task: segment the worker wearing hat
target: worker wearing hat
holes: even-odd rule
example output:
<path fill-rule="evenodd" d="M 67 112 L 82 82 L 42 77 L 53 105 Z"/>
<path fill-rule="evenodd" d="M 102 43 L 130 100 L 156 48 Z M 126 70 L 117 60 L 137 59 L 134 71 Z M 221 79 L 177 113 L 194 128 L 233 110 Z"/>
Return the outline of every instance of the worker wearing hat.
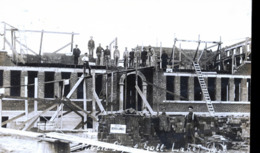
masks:
<path fill-rule="evenodd" d="M 169 149 L 171 147 L 171 143 L 167 140 L 167 135 L 169 135 L 169 133 L 171 130 L 171 125 L 169 116 L 166 113 L 166 107 L 163 106 L 162 109 L 162 114 L 159 115 L 159 137 L 162 144 L 164 144 L 166 149 Z"/>
<path fill-rule="evenodd" d="M 189 112 L 185 117 L 184 125 L 185 139 L 185 148 L 187 148 L 188 143 L 196 144 L 195 143 L 195 132 L 197 131 L 198 125 L 199 124 L 197 116 L 193 113 L 193 107 L 191 106 L 188 107 Z"/>
<path fill-rule="evenodd" d="M 89 58 L 87 53 L 86 52 L 82 59 L 83 63 L 84 63 L 83 66 L 83 74 L 85 74 L 86 70 L 87 67 L 89 70 L 89 75 L 91 75 L 91 68 L 89 64 Z"/>

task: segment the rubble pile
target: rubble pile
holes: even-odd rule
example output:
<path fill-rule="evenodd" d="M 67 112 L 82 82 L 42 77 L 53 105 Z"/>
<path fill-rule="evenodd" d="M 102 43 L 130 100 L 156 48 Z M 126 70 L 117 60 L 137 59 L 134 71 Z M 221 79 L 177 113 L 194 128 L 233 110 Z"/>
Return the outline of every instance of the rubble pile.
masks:
<path fill-rule="evenodd" d="M 134 113 L 132 114 L 121 114 L 107 115 L 101 116 L 99 124 L 98 136 L 98 140 L 111 143 L 119 143 L 120 145 L 131 146 L 137 146 L 142 148 L 144 145 L 153 146 L 155 147 L 159 144 L 163 144 L 159 136 L 159 118 L 156 116 L 147 116 L 140 114 Z M 210 141 L 217 140 L 216 138 L 221 138 L 225 139 L 227 149 L 236 149 L 247 148 L 249 145 L 249 136 L 250 124 L 249 117 L 235 117 L 231 116 L 225 117 L 214 117 L 198 116 L 199 122 L 198 132 L 196 143 L 201 144 L 205 144 Z M 184 116 L 170 116 L 170 120 L 171 130 L 167 133 L 166 137 L 166 141 L 172 144 L 174 143 L 174 148 L 179 149 L 184 146 L 185 138 L 185 134 L 183 130 Z M 117 124 L 126 125 L 126 133 L 124 134 L 110 133 L 110 124 Z"/>

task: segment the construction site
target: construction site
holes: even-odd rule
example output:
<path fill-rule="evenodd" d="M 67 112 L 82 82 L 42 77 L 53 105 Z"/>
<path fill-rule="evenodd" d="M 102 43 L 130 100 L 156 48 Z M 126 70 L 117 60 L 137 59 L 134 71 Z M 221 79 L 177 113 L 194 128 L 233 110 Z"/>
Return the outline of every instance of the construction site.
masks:
<path fill-rule="evenodd" d="M 230 46 L 223 46 L 221 39 L 214 41 L 184 39 L 175 37 L 172 48 L 162 46 L 158 47 L 152 46 L 154 53 L 151 57 L 152 61 L 147 61 L 146 66 L 139 65 L 136 58 L 132 67 L 122 65 L 124 60 L 119 59 L 119 66 L 113 66 L 113 58 L 109 63 L 105 64 L 102 53 L 100 65 L 95 58 L 88 60 L 91 67 L 91 76 L 88 69 L 83 69 L 82 53 L 79 59 L 79 65 L 74 65 L 74 56 L 58 52 L 65 50 L 71 53 L 75 44 L 74 39 L 80 33 L 68 32 L 59 32 L 40 30 L 21 30 L 2 21 L 4 29 L 0 36 L 3 42 L 0 46 L 0 122 L 2 127 L 0 131 L 0 151 L 5 152 L 40 152 L 44 153 L 95 152 L 101 153 L 116 152 L 209 152 L 250 152 L 250 117 L 251 95 L 251 38 L 247 38 Z M 195 136 L 196 142 L 185 144 L 184 121 L 191 105 L 198 120 L 198 130 Z M 42 52 L 42 42 L 47 34 L 64 35 L 69 37 L 72 41 L 52 52 Z M 20 36 L 24 33 L 35 33 L 39 35 L 39 50 L 34 50 L 25 44 Z M 163 138 L 160 135 L 160 116 L 164 111 L 167 116 L 167 124 L 169 128 Z M 161 58 L 163 51 L 168 55 L 167 67 L 163 70 Z M 181 43 L 193 43 L 198 46 L 192 50 L 181 48 Z M 116 38 L 109 45 L 112 54 L 115 46 L 120 46 L 117 41 L 121 38 Z M 137 51 L 143 52 L 143 48 L 150 47 L 139 45 L 132 47 Z"/>

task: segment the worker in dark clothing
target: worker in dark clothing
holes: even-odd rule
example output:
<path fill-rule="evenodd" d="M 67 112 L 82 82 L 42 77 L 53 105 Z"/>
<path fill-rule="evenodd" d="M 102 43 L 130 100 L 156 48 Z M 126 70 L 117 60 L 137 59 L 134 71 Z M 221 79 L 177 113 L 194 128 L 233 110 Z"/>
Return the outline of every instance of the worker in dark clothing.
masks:
<path fill-rule="evenodd" d="M 90 69 L 89 70 L 89 75 L 91 75 L 91 68 L 89 64 L 89 58 L 87 53 L 86 52 L 83 58 L 82 57 L 83 65 L 83 73 L 85 76 L 86 68 Z"/>
<path fill-rule="evenodd" d="M 91 36 L 89 41 L 88 42 L 89 56 L 90 59 L 94 58 L 93 57 L 93 51 L 95 47 L 95 43 L 92 36 Z"/>
<path fill-rule="evenodd" d="M 162 66 L 163 71 L 165 71 L 167 67 L 168 61 L 167 63 L 168 57 L 168 55 L 164 49 L 163 52 L 161 56 Z"/>
<path fill-rule="evenodd" d="M 104 51 L 104 50 L 101 46 L 101 45 L 100 43 L 96 50 L 97 59 L 97 63 L 96 61 L 97 65 L 100 65 L 100 63 L 102 51 Z"/>
<path fill-rule="evenodd" d="M 111 55 L 110 57 L 111 53 L 107 45 L 106 48 L 104 51 L 104 58 L 106 67 L 108 67 L 108 64 L 110 60 Z"/>
<path fill-rule="evenodd" d="M 199 124 L 197 116 L 193 113 L 193 108 L 194 107 L 190 106 L 187 108 L 189 109 L 189 113 L 185 116 L 184 126 L 185 138 L 185 148 L 189 147 L 188 146 L 188 142 L 189 143 L 195 144 L 195 132 L 197 132 L 198 124 Z"/>
<path fill-rule="evenodd" d="M 134 55 L 135 53 L 133 48 L 131 52 L 130 50 L 129 56 L 130 58 L 129 65 L 130 67 L 134 67 Z"/>
<path fill-rule="evenodd" d="M 77 65 L 78 65 L 78 59 L 80 55 L 81 52 L 79 48 L 78 49 L 78 45 L 75 45 L 75 48 L 73 50 L 74 60 L 74 64 Z"/>
<path fill-rule="evenodd" d="M 171 130 L 170 118 L 169 117 L 166 113 L 166 109 L 164 106 L 162 109 L 162 113 L 163 114 L 159 115 L 159 137 L 163 145 L 164 144 L 167 150 L 168 149 L 171 147 L 171 143 L 167 140 L 167 135 L 169 135 L 169 133 Z"/>
<path fill-rule="evenodd" d="M 142 64 L 142 66 L 146 67 L 144 66 L 146 66 L 147 54 L 146 48 L 143 48 L 143 50 L 141 54 Z"/>

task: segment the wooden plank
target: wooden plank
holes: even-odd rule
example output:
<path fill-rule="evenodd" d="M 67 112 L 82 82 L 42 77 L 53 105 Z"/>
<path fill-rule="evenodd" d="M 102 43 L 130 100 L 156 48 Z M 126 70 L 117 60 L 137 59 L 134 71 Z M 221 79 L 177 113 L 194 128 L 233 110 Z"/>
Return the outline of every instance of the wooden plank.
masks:
<path fill-rule="evenodd" d="M 39 53 L 40 57 L 41 56 L 42 46 L 43 39 L 43 35 L 44 31 L 42 29 L 40 42 Z"/>
<path fill-rule="evenodd" d="M 28 97 L 28 76 L 25 76 L 24 79 L 25 86 L 24 87 L 24 93 L 25 95 L 23 96 Z M 28 119 L 28 100 L 25 100 L 25 109 L 26 119 Z"/>
<path fill-rule="evenodd" d="M 49 111 L 58 105 L 59 104 L 55 104 L 50 107 L 46 109 L 37 115 L 32 118 L 31 119 L 29 123 L 22 129 L 24 131 L 29 130 L 32 126 L 37 120 L 40 116 L 48 111 Z"/>
<path fill-rule="evenodd" d="M 150 113 L 150 114 L 154 115 L 155 114 L 151 107 L 149 103 L 140 89 L 137 85 L 135 87 L 142 99 L 146 107 Z"/>
<path fill-rule="evenodd" d="M 75 102 L 70 101 L 70 105 L 71 104 L 78 109 L 82 111 L 88 115 L 93 119 L 96 121 L 98 121 L 96 117 L 86 111 L 74 103 Z"/>
<path fill-rule="evenodd" d="M 8 123 L 13 121 L 25 115 L 25 112 L 22 113 L 10 119 L 5 121 L 6 122 L 2 122 L 1 126 L 8 124 Z"/>
<path fill-rule="evenodd" d="M 111 76 L 111 103 L 113 103 L 113 84 L 114 86 L 113 77 L 114 79 L 113 75 L 114 73 L 112 71 Z M 111 111 L 113 111 L 113 105 L 111 105 Z"/>
<path fill-rule="evenodd" d="M 52 132 L 50 133 L 46 133 L 45 135 L 46 137 L 55 138 L 61 140 L 67 140 L 73 142 L 79 143 L 86 144 L 94 146 L 99 146 L 103 148 L 104 147 L 108 149 L 110 149 L 120 151 L 126 152 L 139 153 L 151 153 L 151 152 L 146 150 L 140 149 L 135 148 L 126 146 L 118 145 L 105 142 L 101 142 L 93 139 L 83 138 L 76 136 L 69 135 L 57 133 Z M 153 153 L 156 153 L 154 150 Z"/>
<path fill-rule="evenodd" d="M 9 135 L 15 135 L 28 137 L 33 138 L 40 138 L 38 137 L 45 135 L 41 133 L 31 132 L 18 130 L 5 128 L 0 128 L 0 133 L 6 134 Z"/>
<path fill-rule="evenodd" d="M 99 107 L 101 112 L 105 115 L 107 114 L 107 113 L 104 108 L 101 102 L 101 101 L 98 96 L 96 92 L 94 91 L 93 90 L 93 95 L 95 100 L 97 103 Z"/>
<path fill-rule="evenodd" d="M 58 114 L 62 109 L 63 105 L 64 106 L 63 102 L 62 104 L 60 104 L 55 112 L 52 116 L 50 120 L 50 121 L 54 121 Z"/>
<path fill-rule="evenodd" d="M 20 41 L 16 40 L 16 42 L 17 42 L 24 47 L 36 55 L 38 55 L 38 54 L 27 46 L 21 43 Z"/>
<path fill-rule="evenodd" d="M 83 82 L 83 108 L 86 112 L 87 110 L 87 99 L 86 101 L 87 97 L 87 95 L 86 91 L 87 93 L 86 84 L 86 79 L 84 79 Z M 87 115 L 88 114 L 84 113 L 84 122 L 87 121 Z M 87 129 L 87 126 L 85 126 L 84 129 Z"/>
<path fill-rule="evenodd" d="M 78 87 L 84 78 L 84 75 L 82 74 L 78 81 L 77 81 L 73 87 L 67 95 L 66 98 L 70 98 L 73 93 Z"/>
<path fill-rule="evenodd" d="M 64 116 L 72 112 L 72 110 L 68 110 L 70 111 L 67 111 L 61 115 L 57 116 L 57 118 L 61 118 L 59 117 Z"/>
<path fill-rule="evenodd" d="M 62 32 L 48 31 L 43 31 L 45 33 L 56 34 L 68 34 L 69 35 L 74 34 L 75 35 L 79 35 L 79 33 L 67 32 Z M 19 30 L 19 32 L 32 32 L 41 33 L 42 31 L 42 30 Z M 8 28 L 7 31 L 10 31 Z"/>
<path fill-rule="evenodd" d="M 71 45 L 71 42 L 69 43 L 55 51 L 52 53 L 56 53 L 70 45 Z"/>
<path fill-rule="evenodd" d="M 0 97 L 0 123 L 2 126 L 2 97 Z M 1 96 L 1 95 L 0 94 L 0 96 Z"/>

